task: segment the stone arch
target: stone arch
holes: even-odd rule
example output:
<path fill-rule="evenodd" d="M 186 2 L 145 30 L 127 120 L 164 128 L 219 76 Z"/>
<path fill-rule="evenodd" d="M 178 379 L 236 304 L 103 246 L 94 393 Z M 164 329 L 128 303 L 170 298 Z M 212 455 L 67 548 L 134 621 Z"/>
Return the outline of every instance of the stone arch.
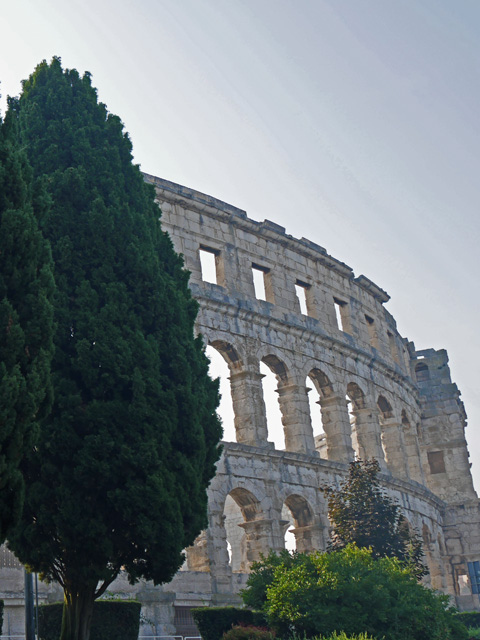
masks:
<path fill-rule="evenodd" d="M 355 382 L 349 382 L 347 385 L 347 392 L 346 394 L 352 403 L 355 409 L 364 409 L 366 406 L 365 399 L 365 395 L 363 391 L 359 385 Z"/>
<path fill-rule="evenodd" d="M 235 442 L 261 447 L 267 446 L 267 439 L 266 418 L 261 379 L 257 361 L 247 358 L 245 354 L 246 349 L 243 343 L 242 350 L 212 331 L 208 338 L 208 346 L 219 352 L 229 369 L 228 384 L 232 401 Z M 227 383 L 224 382 L 224 390 Z"/>
<path fill-rule="evenodd" d="M 321 370 L 315 367 L 310 372 L 308 375 L 314 383 L 319 393 L 321 398 L 328 398 L 334 396 L 334 388 L 328 376 Z"/>
<path fill-rule="evenodd" d="M 407 459 L 407 454 L 403 428 L 397 411 L 394 410 L 392 402 L 384 394 L 380 394 L 377 399 L 377 405 L 379 412 L 378 417 L 381 429 L 381 439 L 385 461 L 386 461 L 387 467 L 394 476 L 406 479 L 410 477 Z"/>
<path fill-rule="evenodd" d="M 379 394 L 377 402 L 377 405 L 380 411 L 381 418 L 385 419 L 389 419 L 393 417 L 393 410 L 392 406 L 385 396 Z"/>
<path fill-rule="evenodd" d="M 299 371 L 274 354 L 268 353 L 262 357 L 262 362 L 275 377 L 276 381 L 276 390 L 264 384 L 265 393 L 276 393 L 278 402 L 279 413 L 276 414 L 276 418 L 272 415 L 276 430 L 274 434 L 277 448 L 283 448 L 288 451 L 314 454 L 315 448 L 311 423 L 307 391 L 305 379 L 301 379 Z M 279 421 L 280 419 L 283 438 L 279 436 Z M 269 411 L 269 406 L 267 401 L 267 416 Z"/>
<path fill-rule="evenodd" d="M 258 515 L 261 514 L 261 509 L 260 502 L 251 491 L 238 487 L 231 490 L 228 495 L 230 495 L 240 509 L 243 517 L 245 521 L 251 521 L 257 519 Z"/>
<path fill-rule="evenodd" d="M 260 503 L 254 494 L 244 488 L 234 488 L 225 498 L 223 514 L 227 548 L 229 557 L 229 563 L 233 573 L 248 571 L 247 546 L 247 539 L 245 531 L 241 526 L 246 522 L 252 522 L 261 514 Z"/>
<path fill-rule="evenodd" d="M 311 552 L 323 547 L 323 530 L 319 517 L 315 517 L 314 512 L 308 500 L 299 494 L 291 494 L 285 499 L 282 514 L 283 521 L 286 523 L 285 529 L 294 536 L 294 548 L 299 552 Z M 293 525 L 293 529 L 288 529 Z"/>
<path fill-rule="evenodd" d="M 313 384 L 313 390 L 307 387 L 312 428 L 316 450 L 322 459 L 328 459 L 329 455 L 328 441 L 328 437 L 324 422 L 330 422 L 332 417 L 329 413 L 329 407 L 331 406 L 334 395 L 333 385 L 327 375 L 320 369 L 315 367 L 307 374 L 306 381 L 306 385 Z"/>
<path fill-rule="evenodd" d="M 243 366 L 241 358 L 236 348 L 230 343 L 224 340 L 217 339 L 209 340 L 206 350 L 206 354 L 210 361 L 209 373 L 213 377 L 219 379 L 221 401 L 217 410 L 222 417 L 223 429 L 224 429 L 223 440 L 229 442 L 237 442 L 241 441 L 237 432 L 235 422 L 235 415 L 236 411 L 235 402 L 236 398 L 232 390 L 231 377 L 232 373 L 241 371 Z"/>
<path fill-rule="evenodd" d="M 237 349 L 230 343 L 224 340 L 218 339 L 208 340 L 208 344 L 219 352 L 223 357 L 227 363 L 231 371 L 240 371 L 243 367 L 243 363 Z"/>
<path fill-rule="evenodd" d="M 378 408 L 373 406 L 373 402 L 368 402 L 366 395 L 360 386 L 355 381 L 351 381 L 347 384 L 346 397 L 351 403 L 351 407 L 349 411 L 351 424 L 352 442 L 357 456 L 361 459 L 374 458 L 378 461 L 381 468 L 385 468 L 385 457 L 382 445 L 381 430 L 378 414 Z"/>
<path fill-rule="evenodd" d="M 279 392 L 279 388 L 288 384 L 288 373 L 286 364 L 277 356 L 271 353 L 261 357 L 260 364 L 260 373 L 262 380 L 262 389 L 265 406 L 266 418 L 266 428 L 268 435 L 268 440 L 274 443 L 275 448 L 282 450 L 286 448 L 286 437 L 284 423 L 284 408 L 281 403 Z"/>

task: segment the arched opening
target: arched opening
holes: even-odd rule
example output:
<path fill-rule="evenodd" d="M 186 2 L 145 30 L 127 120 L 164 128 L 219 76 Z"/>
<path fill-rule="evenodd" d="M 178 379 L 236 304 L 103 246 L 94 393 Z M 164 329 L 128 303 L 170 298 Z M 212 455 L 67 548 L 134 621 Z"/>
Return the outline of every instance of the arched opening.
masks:
<path fill-rule="evenodd" d="M 398 452 L 389 451 L 384 430 L 386 422 L 393 417 L 393 409 L 391 405 L 384 396 L 380 395 L 377 401 L 377 406 L 380 412 L 379 415 L 379 420 L 381 428 L 381 440 L 384 457 L 390 467 L 392 463 L 394 454 L 395 456 Z M 403 441 L 402 434 L 398 433 L 398 443 L 403 450 Z M 405 452 L 402 450 L 402 458 L 405 458 Z"/>
<path fill-rule="evenodd" d="M 282 419 L 282 415 L 278 393 L 279 384 L 287 381 L 288 377 L 285 365 L 276 356 L 270 355 L 266 355 L 260 363 L 260 372 L 263 376 L 262 381 L 267 423 L 268 440 L 274 443 L 276 449 L 285 450 L 285 434 Z"/>
<path fill-rule="evenodd" d="M 327 437 L 324 426 L 323 415 L 322 398 L 333 395 L 333 391 L 330 382 L 325 374 L 317 369 L 313 369 L 306 379 L 306 383 L 310 410 L 310 416 L 315 444 L 315 448 L 319 453 L 321 458 L 328 459 Z"/>
<path fill-rule="evenodd" d="M 346 399 L 351 428 L 352 446 L 354 450 L 355 459 L 363 458 L 363 452 L 360 451 L 360 447 L 358 435 L 358 429 L 357 418 L 354 411 L 366 408 L 365 407 L 365 399 L 364 394 L 360 387 L 355 383 L 352 382 L 347 385 L 347 390 Z"/>
<path fill-rule="evenodd" d="M 241 488 L 237 488 L 232 490 L 225 500 L 224 511 L 224 523 L 226 535 L 227 548 L 231 570 L 236 573 L 248 571 L 247 544 L 247 538 L 245 530 L 240 525 L 255 520 L 259 513 L 259 505 L 258 501 L 253 494 L 246 490 Z"/>
<path fill-rule="evenodd" d="M 288 524 L 284 524 L 284 541 L 285 549 L 292 553 L 292 552 L 297 551 L 297 545 L 295 533 L 294 534 L 295 526 L 294 519 L 290 509 L 289 509 L 285 503 L 282 508 L 281 517 L 282 521 Z"/>
<path fill-rule="evenodd" d="M 415 371 L 416 381 L 420 383 L 426 381 L 430 380 L 430 373 L 428 365 L 424 362 L 418 362 L 415 367 Z"/>
<path fill-rule="evenodd" d="M 289 523 L 285 528 L 285 548 L 291 551 L 295 551 L 303 552 L 312 551 L 319 546 L 318 541 L 314 538 L 316 533 L 313 528 L 314 522 L 314 517 L 313 512 L 307 500 L 301 496 L 295 494 L 289 496 L 285 501 L 282 510 L 282 520 Z"/>
<path fill-rule="evenodd" d="M 218 378 L 220 383 L 219 388 L 221 398 L 217 411 L 222 420 L 223 432 L 223 440 L 227 442 L 237 442 L 234 423 L 234 413 L 229 375 L 230 377 L 230 370 L 225 357 L 222 352 L 218 350 L 212 345 L 206 346 L 206 354 L 210 361 L 209 370 L 210 376 L 215 379 Z"/>
<path fill-rule="evenodd" d="M 380 395 L 377 401 L 377 405 L 380 411 L 380 415 L 383 420 L 389 419 L 393 417 L 393 411 L 392 407 L 388 401 L 384 396 Z"/>

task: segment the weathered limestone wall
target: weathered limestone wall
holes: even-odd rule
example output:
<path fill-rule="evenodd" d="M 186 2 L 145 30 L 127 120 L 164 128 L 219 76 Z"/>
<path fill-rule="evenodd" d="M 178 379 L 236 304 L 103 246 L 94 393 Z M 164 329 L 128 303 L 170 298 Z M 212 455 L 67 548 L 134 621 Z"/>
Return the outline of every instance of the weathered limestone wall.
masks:
<path fill-rule="evenodd" d="M 248 219 L 245 212 L 203 194 L 152 176 L 145 177 L 156 189 L 163 225 L 191 273 L 191 289 L 200 306 L 197 327 L 207 343 L 221 353 L 228 366 L 237 442 L 226 444 L 209 491 L 209 527 L 187 551 L 187 561 L 171 583 L 158 588 L 143 583 L 132 588 L 122 576 L 111 586 L 122 598 L 134 592 L 143 604 L 143 635 L 172 635 L 187 607 L 238 602 L 238 590 L 244 586 L 249 566 L 265 552 L 284 549 L 286 529 L 293 530 L 297 550 L 325 549 L 328 539 L 328 516 L 320 486 L 340 483 L 354 457 L 378 458 L 385 487 L 401 504 L 410 523 L 421 533 L 430 574 L 427 581 L 435 588 L 452 595 L 461 609 L 480 609 L 478 595 L 473 596 L 466 563 L 480 560 L 480 508 L 471 478 L 465 437 L 466 415 L 456 387 L 451 381 L 446 351 L 419 351 L 398 333 L 395 321 L 383 306 L 390 296 L 364 276 L 355 277 L 352 269 L 309 240 L 290 237 L 281 226 L 267 220 L 261 223 Z M 269 440 L 260 363 L 266 364 L 275 375 L 285 437 L 285 451 L 278 451 Z M 324 433 L 314 437 L 308 398 L 308 385 L 317 388 Z M 2 594 L 12 613 L 21 596 L 18 587 Z M 263 293 L 255 292 L 254 273 L 263 281 Z M 201 265 L 201 256 L 211 259 L 211 272 Z M 0 567 L 0 585 L 4 584 L 9 569 Z M 41 596 L 51 600 L 56 591 L 50 587 Z"/>

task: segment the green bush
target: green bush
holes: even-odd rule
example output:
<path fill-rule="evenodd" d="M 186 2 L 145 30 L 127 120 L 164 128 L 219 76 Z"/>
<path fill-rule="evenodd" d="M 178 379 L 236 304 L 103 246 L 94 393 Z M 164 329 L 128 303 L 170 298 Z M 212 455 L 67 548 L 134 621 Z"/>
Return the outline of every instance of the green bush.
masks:
<path fill-rule="evenodd" d="M 90 640 L 137 640 L 139 632 L 141 603 L 135 601 L 127 601 L 115 600 L 103 601 L 94 602 Z M 57 640 L 60 636 L 63 602 L 39 606 L 38 614 L 39 640 Z"/>
<path fill-rule="evenodd" d="M 371 636 L 367 636 L 367 634 L 353 635 L 347 635 L 343 632 L 337 634 L 335 631 L 332 635 L 327 638 L 315 638 L 311 640 L 375 640 Z"/>
<path fill-rule="evenodd" d="M 457 614 L 457 618 L 467 627 L 480 628 L 480 611 L 470 611 L 468 612 L 461 612 Z"/>
<path fill-rule="evenodd" d="M 203 640 L 220 640 L 225 632 L 230 630 L 235 625 L 250 625 L 262 627 L 266 625 L 266 619 L 263 613 L 241 608 L 231 607 L 204 607 L 192 609 L 192 614 Z"/>
<path fill-rule="evenodd" d="M 272 567 L 271 558 L 264 559 L 273 570 L 273 578 L 266 590 L 266 601 L 263 609 L 267 615 L 268 625 L 283 637 L 289 636 L 293 631 L 301 637 L 330 636 L 335 632 L 350 635 L 365 633 L 386 640 L 468 640 L 467 629 L 455 615 L 455 611 L 449 606 L 449 598 L 422 586 L 409 571 L 395 558 L 374 558 L 370 549 L 358 549 L 355 545 L 349 545 L 343 550 L 327 553 L 300 554 L 294 561 Z M 247 594 L 251 578 L 247 582 Z"/>
<path fill-rule="evenodd" d="M 469 627 L 468 630 L 468 636 L 469 640 L 480 640 L 480 627 Z"/>
<path fill-rule="evenodd" d="M 265 627 L 261 627 L 250 625 L 238 625 L 232 627 L 230 630 L 225 632 L 222 637 L 222 640 L 274 640 L 275 635 L 272 631 Z"/>

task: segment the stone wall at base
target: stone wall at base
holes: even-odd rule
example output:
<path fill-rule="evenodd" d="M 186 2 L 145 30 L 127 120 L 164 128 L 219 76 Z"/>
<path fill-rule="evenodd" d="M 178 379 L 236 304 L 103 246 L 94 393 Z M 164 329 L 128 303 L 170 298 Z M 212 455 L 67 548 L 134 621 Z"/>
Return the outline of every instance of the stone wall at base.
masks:
<path fill-rule="evenodd" d="M 191 274 L 190 287 L 200 307 L 196 326 L 207 344 L 219 352 L 228 366 L 236 442 L 227 442 L 209 491 L 208 527 L 186 551 L 186 562 L 170 584 L 158 587 L 142 582 L 132 587 L 123 575 L 110 587 L 117 597 L 137 597 L 142 603 L 142 635 L 172 635 L 180 624 L 187 630 L 190 606 L 237 604 L 251 564 L 264 553 L 285 548 L 286 530 L 298 550 L 326 549 L 330 528 L 321 486 L 339 484 L 346 476 L 351 459 L 375 457 L 380 463 L 384 488 L 399 501 L 410 524 L 422 535 L 429 574 L 425 583 L 450 595 L 461 610 L 480 609 L 479 595 L 474 593 L 469 566 L 480 559 L 480 507 L 472 480 L 465 436 L 466 416 L 458 388 L 451 380 L 446 351 L 416 350 L 415 345 L 400 335 L 394 319 L 384 307 L 390 296 L 364 275 L 355 276 L 352 269 L 310 240 L 293 238 L 274 222 L 250 220 L 244 211 L 188 188 L 150 175 L 144 178 L 155 187 L 163 225 Z M 6 556 L 0 567 L 0 597 L 4 598 L 11 632 L 20 634 L 23 569 Z M 278 450 L 271 441 L 263 392 L 261 362 L 275 375 L 286 449 Z M 316 392 L 323 431 L 313 432 L 308 395 Z M 59 596 L 58 587 L 41 585 L 40 598 L 47 602 Z"/>

